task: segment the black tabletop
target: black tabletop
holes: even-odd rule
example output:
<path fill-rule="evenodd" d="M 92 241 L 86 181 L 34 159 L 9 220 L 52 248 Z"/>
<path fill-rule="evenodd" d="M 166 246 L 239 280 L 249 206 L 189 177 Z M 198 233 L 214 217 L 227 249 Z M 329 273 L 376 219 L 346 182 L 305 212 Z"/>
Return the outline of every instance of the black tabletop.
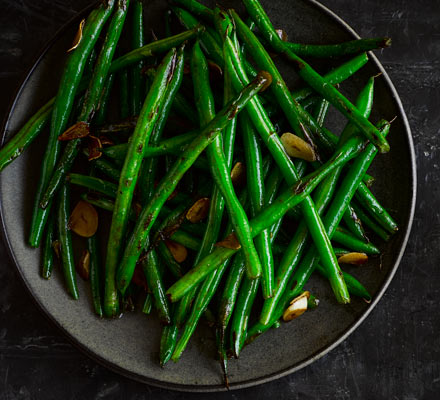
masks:
<path fill-rule="evenodd" d="M 222 394 L 192 394 L 169 391 L 137 383 L 114 373 L 90 360 L 69 343 L 60 331 L 40 313 L 22 284 L 6 251 L 4 244 L 0 242 L 0 399 L 140 399 L 232 398 L 325 399 L 436 399 L 440 393 L 440 318 L 436 304 L 440 295 L 440 274 L 438 249 L 440 234 L 440 195 L 438 185 L 440 177 L 440 89 L 440 3 L 427 0 L 371 0 L 365 1 L 341 0 L 324 0 L 325 4 L 347 21 L 363 36 L 390 36 L 394 39 L 392 48 L 378 55 L 399 92 L 413 132 L 418 163 L 418 203 L 411 237 L 399 270 L 385 295 L 364 323 L 343 343 L 327 355 L 301 371 L 276 381 L 256 387 Z M 91 0 L 0 0 L 0 113 L 4 115 L 24 74 L 47 42 L 64 23 L 88 4 Z"/>

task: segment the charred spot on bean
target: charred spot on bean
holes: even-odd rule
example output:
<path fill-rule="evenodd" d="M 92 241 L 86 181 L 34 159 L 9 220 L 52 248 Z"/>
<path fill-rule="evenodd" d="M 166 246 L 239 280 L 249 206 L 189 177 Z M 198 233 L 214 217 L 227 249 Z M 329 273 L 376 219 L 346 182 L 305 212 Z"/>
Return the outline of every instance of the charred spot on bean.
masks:
<path fill-rule="evenodd" d="M 140 143 L 137 148 L 137 151 L 140 155 L 143 151 L 143 143 Z"/>
<path fill-rule="evenodd" d="M 235 106 L 235 107 L 231 109 L 228 115 L 228 119 L 230 120 L 234 119 L 236 115 L 239 111 L 239 107 L 237 106 Z"/>

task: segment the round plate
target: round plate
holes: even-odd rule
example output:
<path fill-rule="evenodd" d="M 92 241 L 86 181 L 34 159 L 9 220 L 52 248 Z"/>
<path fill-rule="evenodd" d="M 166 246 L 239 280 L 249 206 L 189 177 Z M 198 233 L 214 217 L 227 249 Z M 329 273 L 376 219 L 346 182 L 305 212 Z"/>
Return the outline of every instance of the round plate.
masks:
<path fill-rule="evenodd" d="M 80 301 L 73 301 L 66 294 L 59 271 L 55 272 L 49 283 L 40 277 L 40 251 L 27 246 L 31 210 L 46 138 L 42 134 L 28 150 L 1 174 L 0 189 L 2 228 L 11 255 L 27 287 L 42 309 L 79 348 L 104 365 L 127 376 L 146 383 L 168 388 L 189 391 L 224 391 L 220 366 L 216 360 L 215 341 L 211 331 L 202 324 L 178 364 L 169 363 L 164 369 L 158 366 L 158 350 L 161 329 L 157 321 L 138 312 L 128 314 L 117 320 L 101 320 L 93 316 L 88 286 L 80 282 Z M 342 341 L 359 325 L 378 302 L 396 271 L 407 241 L 412 221 L 415 201 L 415 158 L 410 130 L 399 98 L 386 73 L 375 57 L 371 55 L 371 61 L 353 78 L 342 85 L 340 89 L 352 99 L 369 77 L 383 72 L 376 80 L 375 101 L 372 120 L 396 118 L 389 137 L 392 152 L 377 157 L 371 172 L 376 178 L 373 191 L 399 223 L 400 230 L 387 244 L 377 240 L 382 251 L 382 257 L 372 260 L 363 268 L 350 268 L 350 272 L 364 284 L 373 296 L 371 305 L 355 298 L 346 307 L 336 304 L 328 284 L 318 276 L 314 276 L 307 286 L 322 301 L 315 311 L 304 314 L 301 318 L 269 332 L 244 349 L 239 360 L 230 360 L 229 367 L 231 389 L 241 388 L 266 382 L 296 371 L 322 356 Z M 54 95 L 66 53 L 77 26 L 78 18 L 63 29 L 41 55 L 22 84 L 6 122 L 3 140 L 8 140 L 38 108 Z M 292 41 L 316 43 L 338 42 L 358 37 L 352 29 L 333 13 L 315 1 L 298 0 L 289 2 L 267 0 L 262 2 L 277 27 L 284 27 Z M 150 3 L 146 14 L 148 24 L 159 34 L 165 2 L 157 0 Z M 329 118 L 329 126 L 338 133 L 344 124 L 344 118 L 333 112 Z M 327 61 L 319 69 L 328 70 L 329 66 Z M 290 72 L 284 76 L 293 77 Z"/>

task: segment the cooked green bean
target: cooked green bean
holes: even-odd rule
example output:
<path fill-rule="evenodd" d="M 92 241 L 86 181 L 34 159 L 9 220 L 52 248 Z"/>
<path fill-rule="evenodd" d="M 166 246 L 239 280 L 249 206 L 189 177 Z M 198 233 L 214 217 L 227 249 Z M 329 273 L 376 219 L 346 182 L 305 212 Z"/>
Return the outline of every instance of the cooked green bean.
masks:
<path fill-rule="evenodd" d="M 174 72 L 167 86 L 163 103 L 160 108 L 158 116 L 147 147 L 157 145 L 160 140 L 174 100 L 182 82 L 184 63 L 184 47 L 181 47 L 178 52 Z M 143 161 L 139 178 L 141 199 L 142 204 L 145 205 L 151 197 L 154 190 L 158 160 L 156 157 L 151 157 Z"/>
<path fill-rule="evenodd" d="M 80 174 L 74 173 L 70 173 L 67 177 L 67 181 L 72 184 L 88 188 L 95 191 L 103 194 L 112 198 L 116 198 L 117 189 L 118 189 L 116 184 L 98 178 Z"/>
<path fill-rule="evenodd" d="M 44 241 L 43 254 L 43 260 L 42 277 L 46 279 L 50 278 L 52 273 L 54 261 L 53 247 L 54 237 L 54 221 L 52 217 L 49 217 L 49 220 L 46 229 Z"/>
<path fill-rule="evenodd" d="M 250 207 L 250 216 L 254 217 L 261 211 L 265 204 L 264 201 L 265 188 L 262 170 L 262 157 L 257 135 L 247 115 L 242 115 L 240 119 L 241 123 L 244 150 L 245 151 L 247 182 L 247 189 L 249 193 Z M 274 284 L 274 262 L 270 242 L 270 230 L 266 229 L 262 233 L 255 237 L 255 244 L 262 266 L 262 276 L 261 283 L 264 298 L 269 298 L 273 296 Z"/>
<path fill-rule="evenodd" d="M 60 83 L 57 95 L 55 99 L 51 119 L 50 133 L 41 167 L 41 172 L 39 181 L 33 210 L 29 240 L 30 246 L 35 247 L 39 246 L 47 219 L 49 215 L 50 206 L 43 210 L 39 207 L 43 195 L 57 162 L 60 150 L 60 143 L 57 138 L 66 128 L 73 105 L 75 96 L 85 67 L 90 54 L 108 17 L 109 17 L 114 5 L 114 0 L 110 0 L 105 3 L 102 3 L 90 13 L 84 25 L 82 39 L 76 48 L 69 55 Z"/>
<path fill-rule="evenodd" d="M 174 36 L 152 42 L 138 49 L 136 49 L 118 58 L 112 62 L 109 73 L 113 73 L 132 65 L 148 57 L 167 52 L 173 48 L 179 46 L 183 43 L 196 37 L 203 31 L 203 27 L 198 25 L 191 29 Z"/>
<path fill-rule="evenodd" d="M 378 236 L 385 241 L 389 240 L 390 236 L 387 231 L 386 231 L 378 224 L 367 215 L 358 205 L 354 203 L 352 206 L 355 212 L 361 221 L 369 228 Z"/>
<path fill-rule="evenodd" d="M 142 61 L 130 67 L 130 76 L 131 88 L 130 105 L 131 115 L 138 115 L 142 107 L 144 95 L 144 86 L 142 74 L 143 63 Z M 145 43 L 144 36 L 143 11 L 143 2 L 140 0 L 135 0 L 132 6 L 131 42 L 132 49 L 137 49 L 143 47 Z"/>
<path fill-rule="evenodd" d="M 255 126 L 281 170 L 288 184 L 293 185 L 297 180 L 297 173 L 291 160 L 287 155 L 281 142 L 277 135 L 272 133 L 276 131 L 257 98 L 249 103 L 249 109 L 248 113 Z M 337 262 L 336 258 L 332 252 L 330 242 L 324 231 L 322 222 L 316 212 L 312 200 L 308 197 L 301 207 L 304 216 L 307 222 L 309 230 L 312 234 L 313 240 L 317 242 L 317 247 L 325 259 L 326 265 L 334 271 L 333 277 L 334 287 L 337 288 L 337 297 L 342 302 L 347 302 L 349 297 L 342 278 L 337 272 L 339 268 Z M 247 80 L 246 74 L 241 64 L 240 57 L 231 41 L 229 37 L 225 38 L 225 52 L 231 61 L 225 64 L 230 68 L 234 85 L 241 87 Z M 282 79 L 274 66 L 271 70 Z"/>
<path fill-rule="evenodd" d="M 8 165 L 23 153 L 23 152 L 33 141 L 46 126 L 50 119 L 54 102 L 54 99 L 52 99 L 38 110 L 14 136 L 6 143 L 0 151 L 0 172 Z"/>
<path fill-rule="evenodd" d="M 341 230 L 342 229 L 338 229 L 333 233 L 332 241 L 336 242 L 351 250 L 352 251 L 361 252 L 374 255 L 380 254 L 380 250 L 375 246 L 371 243 L 367 243 L 352 236 L 348 233 Z"/>
<path fill-rule="evenodd" d="M 391 46 L 391 38 L 372 38 L 370 39 L 357 39 L 341 43 L 320 45 L 316 44 L 301 44 L 289 42 L 285 42 L 285 46 L 299 56 L 322 58 L 337 57 L 354 54 L 389 47 Z"/>
<path fill-rule="evenodd" d="M 331 85 L 308 64 L 289 49 L 285 45 L 276 33 L 269 19 L 260 4 L 258 0 L 244 0 L 247 10 L 265 38 L 273 46 L 275 50 L 282 52 L 291 60 L 299 75 L 315 90 L 320 94 L 342 113 L 347 118 L 356 125 L 366 138 L 376 145 L 380 151 L 384 153 L 389 151 L 389 144 L 377 128 L 364 117 L 349 100 L 345 97 L 332 85 Z M 234 18 L 239 36 L 246 42 L 255 59 L 261 54 L 265 54 L 266 61 L 270 60 L 264 48 L 258 40 L 236 13 L 232 9 L 231 13 Z M 256 62 L 260 64 L 264 61 L 262 56 Z M 272 90 L 278 86 L 272 85 Z M 286 93 L 288 88 L 282 88 Z"/>
<path fill-rule="evenodd" d="M 223 196 L 236 235 L 241 245 L 245 260 L 247 273 L 250 279 L 254 279 L 260 276 L 261 272 L 261 264 L 254 244 L 252 240 L 247 217 L 234 191 L 230 174 L 230 166 L 232 155 L 232 151 L 227 163 L 224 155 L 222 139 L 219 134 L 208 147 L 207 152 L 208 158 L 210 162 L 212 174 L 218 188 Z M 202 124 L 206 124 L 213 119 L 215 114 L 214 107 L 214 102 L 209 85 L 209 75 L 207 62 L 197 42 L 193 48 L 191 67 L 195 91 L 196 104 L 199 111 L 200 119 Z M 221 219 L 221 215 L 215 217 Z"/>
<path fill-rule="evenodd" d="M 129 239 L 118 273 L 117 281 L 118 287 L 122 292 L 127 286 L 131 279 L 135 264 L 143 247 L 152 225 L 157 217 L 163 204 L 175 188 L 183 175 L 190 167 L 198 156 L 220 132 L 236 115 L 261 88 L 267 84 L 267 78 L 261 75 L 249 85 L 232 101 L 218 113 L 215 118 L 200 131 L 199 135 L 187 148 L 162 180 L 150 202 L 143 210 L 140 216 L 133 232 Z"/>
<path fill-rule="evenodd" d="M 160 320 L 163 324 L 168 325 L 171 321 L 170 312 L 168 302 L 166 296 L 159 265 L 160 262 L 155 251 L 151 251 L 147 253 L 145 258 L 142 262 L 142 266 L 145 277 L 147 281 L 148 287 L 152 294 L 154 299 L 154 303 Z"/>
<path fill-rule="evenodd" d="M 147 143 L 159 116 L 159 111 L 165 99 L 164 95 L 175 71 L 177 54 L 174 48 L 164 58 L 158 70 L 149 93 L 145 101 L 134 132 L 132 136 L 120 177 L 117 195 L 114 208 L 107 249 L 106 265 L 105 269 L 106 273 L 104 301 L 104 312 L 106 316 L 118 316 L 118 297 L 116 287 L 115 276 L 121 251 L 123 239 L 125 235 L 134 189 L 136 185 L 138 173 L 140 169 L 143 156 L 143 150 Z"/>
<path fill-rule="evenodd" d="M 349 205 L 346 212 L 344 213 L 343 218 L 344 221 L 349 231 L 356 237 L 361 240 L 365 240 L 368 241 L 368 239 L 365 232 L 361 221 L 359 218 L 351 205 Z"/>
<path fill-rule="evenodd" d="M 76 123 L 85 123 L 88 127 L 98 106 L 103 86 L 107 80 L 108 72 L 124 23 L 129 3 L 129 0 L 118 0 L 116 10 L 112 17 L 108 31 L 103 45 L 95 65 L 88 89 L 87 89 L 81 112 Z M 45 209 L 64 180 L 66 175 L 70 170 L 78 152 L 81 141 L 81 138 L 69 140 L 60 158 L 47 185 L 40 202 L 40 207 Z"/>
<path fill-rule="evenodd" d="M 60 246 L 60 250 L 63 274 L 68 293 L 76 300 L 79 298 L 79 294 L 76 281 L 76 276 L 72 242 L 71 233 L 69 229 L 70 205 L 70 192 L 68 183 L 64 183 L 58 195 L 57 204 L 57 228 Z"/>
<path fill-rule="evenodd" d="M 101 262 L 100 258 L 98 242 L 96 234 L 91 237 L 87 239 L 87 244 L 90 255 L 90 284 L 93 302 L 93 306 L 95 313 L 100 317 L 104 316 L 103 315 L 101 299 L 102 295 L 101 282 Z"/>
<path fill-rule="evenodd" d="M 220 46 L 216 40 L 211 33 L 206 30 L 199 33 L 199 37 L 203 47 L 206 52 L 208 57 L 221 67 L 223 67 L 223 56 L 222 51 Z M 189 13 L 185 10 L 177 7 L 170 7 L 179 19 L 183 26 L 187 29 L 195 29 L 200 23 Z"/>
<path fill-rule="evenodd" d="M 265 207 L 259 215 L 250 221 L 251 232 L 254 237 L 262 231 L 276 222 L 291 208 L 308 198 L 310 194 L 325 177 L 332 173 L 333 170 L 346 163 L 362 151 L 364 145 L 351 146 L 357 140 L 353 139 L 346 142 L 334 156 L 318 170 L 302 179 L 291 188 L 288 189 L 277 198 L 272 205 Z M 167 293 L 173 303 L 177 301 L 195 285 L 209 273 L 215 269 L 238 250 L 218 247 L 210 254 L 200 261 L 200 263 L 169 288 Z M 313 211 L 316 220 L 318 217 L 316 210 Z"/>
<path fill-rule="evenodd" d="M 385 208 L 379 203 L 375 197 L 371 192 L 366 185 L 360 185 L 355 195 L 356 199 L 366 208 L 374 219 L 388 231 L 391 233 L 395 233 L 398 229 L 398 225 L 389 214 Z"/>

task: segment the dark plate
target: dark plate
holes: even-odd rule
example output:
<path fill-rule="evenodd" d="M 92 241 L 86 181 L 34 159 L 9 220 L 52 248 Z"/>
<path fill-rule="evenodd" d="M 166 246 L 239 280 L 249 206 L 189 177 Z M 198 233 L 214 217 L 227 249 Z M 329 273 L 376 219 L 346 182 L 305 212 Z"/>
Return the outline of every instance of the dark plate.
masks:
<path fill-rule="evenodd" d="M 41 136 L 26 153 L 1 174 L 0 188 L 2 229 L 12 257 L 27 287 L 41 308 L 79 348 L 104 365 L 124 375 L 149 384 L 186 391 L 223 391 L 220 367 L 215 359 L 215 343 L 211 332 L 202 326 L 189 345 L 180 362 L 175 365 L 171 363 L 163 369 L 158 366 L 158 352 L 160 328 L 157 322 L 139 313 L 126 314 L 121 320 L 99 320 L 91 312 L 88 287 L 80 281 L 80 300 L 75 302 L 66 295 L 58 270 L 49 283 L 40 278 L 40 251 L 29 248 L 26 244 L 32 205 L 45 139 Z M 344 340 L 359 325 L 378 302 L 396 271 L 407 241 L 413 217 L 416 180 L 414 151 L 409 126 L 399 98 L 390 80 L 373 55 L 368 65 L 342 88 L 352 98 L 369 76 L 384 73 L 377 81 L 372 121 L 382 117 L 389 119 L 397 116 L 390 135 L 391 153 L 377 157 L 371 173 L 377 178 L 373 190 L 382 203 L 389 208 L 399 224 L 400 230 L 389 243 L 381 244 L 382 257 L 370 261 L 367 266 L 349 270 L 362 281 L 375 298 L 371 304 L 355 298 L 349 306 L 337 305 L 326 282 L 315 276 L 307 287 L 321 299 L 319 308 L 276 330 L 272 330 L 243 350 L 240 360 L 230 362 L 231 389 L 241 388 L 266 382 L 296 371 L 322 356 Z M 66 49 L 71 42 L 79 17 L 64 28 L 42 54 L 22 84 L 6 122 L 3 140 L 10 138 L 37 109 L 55 92 Z M 292 40 L 308 42 L 339 42 L 358 36 L 344 21 L 315 1 L 299 0 L 290 2 L 265 0 L 263 4 L 277 26 L 285 28 Z M 160 26 L 158 14 L 165 6 L 165 2 L 157 0 L 148 5 L 148 26 Z M 344 121 L 335 112 L 330 119 L 331 124 L 337 131 Z"/>

